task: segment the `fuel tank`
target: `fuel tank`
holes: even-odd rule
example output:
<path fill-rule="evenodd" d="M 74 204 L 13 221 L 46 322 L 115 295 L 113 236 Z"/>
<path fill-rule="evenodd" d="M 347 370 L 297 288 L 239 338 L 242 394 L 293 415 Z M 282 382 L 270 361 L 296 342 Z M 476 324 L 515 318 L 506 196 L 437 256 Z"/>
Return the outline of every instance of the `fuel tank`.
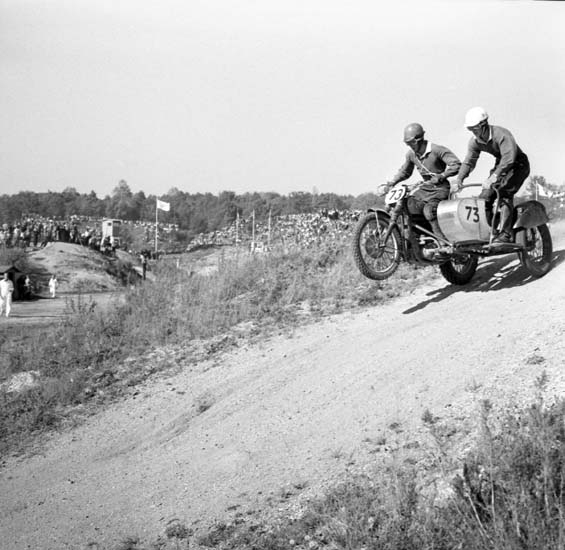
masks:
<path fill-rule="evenodd" d="M 441 201 L 438 206 L 437 214 L 440 227 L 447 238 L 452 242 L 457 243 L 471 241 L 489 241 L 490 227 L 487 222 L 485 208 L 485 200 L 473 197 L 451 200 Z"/>

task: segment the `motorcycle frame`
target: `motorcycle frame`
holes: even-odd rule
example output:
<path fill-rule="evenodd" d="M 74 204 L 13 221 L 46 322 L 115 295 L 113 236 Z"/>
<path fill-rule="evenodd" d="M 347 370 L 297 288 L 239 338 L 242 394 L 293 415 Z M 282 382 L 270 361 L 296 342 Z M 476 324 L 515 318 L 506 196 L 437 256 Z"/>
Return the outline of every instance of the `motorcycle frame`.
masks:
<path fill-rule="evenodd" d="M 403 198 L 389 211 L 382 209 L 371 209 L 370 211 L 374 213 L 377 221 L 377 230 L 379 233 L 379 241 L 386 242 L 392 230 L 396 227 L 399 231 L 401 243 L 401 257 L 405 261 L 426 265 L 438 263 L 431 259 L 425 259 L 408 245 L 410 238 L 414 233 L 414 227 L 437 242 L 439 247 L 441 244 L 438 238 L 433 232 L 414 222 L 407 208 L 407 198 Z M 380 232 L 379 215 L 382 216 L 387 223 L 387 228 L 382 236 Z M 447 240 L 440 239 L 446 243 L 451 244 Z"/>
<path fill-rule="evenodd" d="M 377 231 L 385 243 L 394 227 L 398 229 L 401 239 L 401 255 L 404 260 L 429 265 L 437 262 L 433 260 L 423 258 L 408 246 L 410 235 L 414 235 L 414 228 L 432 239 L 438 244 L 438 248 L 447 248 L 446 252 L 453 254 L 471 254 L 481 256 L 491 256 L 523 251 L 527 249 L 526 241 L 522 243 L 516 242 L 507 244 L 502 248 L 496 248 L 490 247 L 496 235 L 494 222 L 498 217 L 500 210 L 500 190 L 495 187 L 496 196 L 493 205 L 493 211 L 488 244 L 483 241 L 455 243 L 437 236 L 431 231 L 421 225 L 414 222 L 410 213 L 407 208 L 408 194 L 388 210 L 377 208 L 368 210 L 374 212 L 378 223 L 379 216 L 384 217 L 388 227 L 382 236 L 380 232 L 380 225 L 377 223 Z M 512 226 L 515 231 L 522 231 L 549 221 L 543 205 L 537 201 L 526 202 L 526 211 L 520 216 L 528 222 L 522 224 L 519 217 Z M 472 187 L 482 187 L 482 184 L 465 184 L 460 189 Z M 515 209 L 520 205 L 512 205 Z"/>

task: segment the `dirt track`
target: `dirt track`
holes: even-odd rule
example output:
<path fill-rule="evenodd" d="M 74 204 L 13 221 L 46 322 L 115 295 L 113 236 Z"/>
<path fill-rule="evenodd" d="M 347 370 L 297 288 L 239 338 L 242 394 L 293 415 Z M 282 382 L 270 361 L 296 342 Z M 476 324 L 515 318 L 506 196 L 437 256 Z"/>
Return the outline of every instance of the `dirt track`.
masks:
<path fill-rule="evenodd" d="M 554 227 L 555 267 L 544 279 L 529 280 L 512 255 L 483 262 L 473 283 L 462 290 L 439 280 L 387 305 L 357 313 L 339 315 L 300 330 L 294 338 L 278 337 L 249 348 L 240 348 L 217 361 L 196 365 L 171 378 L 150 381 L 135 395 L 105 411 L 77 430 L 55 437 L 43 455 L 22 461 L 10 460 L 0 474 L 0 547 L 12 550 L 80 548 L 89 541 L 109 543 L 134 533 L 148 540 L 155 537 L 172 517 L 189 521 L 225 516 L 227 509 L 262 508 L 268 496 L 291 484 L 316 484 L 341 473 L 348 464 L 362 464 L 370 455 L 374 440 L 395 421 L 406 431 L 416 430 L 425 408 L 436 414 L 473 415 L 476 402 L 485 395 L 495 399 L 524 399 L 531 393 L 532 381 L 544 368 L 549 374 L 552 393 L 565 393 L 565 226 Z M 534 354 L 543 361 L 528 361 Z"/>
<path fill-rule="evenodd" d="M 88 306 L 94 302 L 98 308 L 104 309 L 112 306 L 123 294 L 115 292 L 79 293 L 66 293 L 57 295 L 54 299 L 44 297 L 27 301 L 15 301 L 12 305 L 12 309 L 9 320 L 0 317 L 0 329 L 23 325 L 42 325 L 57 321 L 65 316 L 75 307 Z"/>

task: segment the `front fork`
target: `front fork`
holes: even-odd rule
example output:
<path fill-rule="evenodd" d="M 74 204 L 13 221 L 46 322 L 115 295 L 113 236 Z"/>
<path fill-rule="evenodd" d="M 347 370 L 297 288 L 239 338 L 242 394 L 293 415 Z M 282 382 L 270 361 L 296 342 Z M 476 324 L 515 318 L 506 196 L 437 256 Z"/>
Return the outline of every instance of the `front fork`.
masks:
<path fill-rule="evenodd" d="M 396 221 L 402 209 L 402 206 L 399 202 L 391 211 L 389 222 L 386 229 L 383 234 L 381 230 L 381 226 L 379 222 L 378 211 L 375 211 L 375 216 L 377 223 L 377 234 L 379 238 L 379 246 L 384 246 L 393 228 L 396 224 Z"/>

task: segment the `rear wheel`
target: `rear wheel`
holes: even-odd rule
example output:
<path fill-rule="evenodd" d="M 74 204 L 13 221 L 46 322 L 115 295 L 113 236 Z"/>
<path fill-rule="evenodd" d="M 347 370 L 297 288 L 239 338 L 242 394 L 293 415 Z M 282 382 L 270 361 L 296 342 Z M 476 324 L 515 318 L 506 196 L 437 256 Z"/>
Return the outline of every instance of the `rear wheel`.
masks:
<path fill-rule="evenodd" d="M 477 256 L 469 255 L 457 255 L 446 262 L 440 265 L 440 271 L 445 279 L 452 284 L 457 285 L 464 285 L 469 283 L 473 277 L 476 271 L 478 262 Z"/>
<path fill-rule="evenodd" d="M 388 220 L 383 217 L 377 219 L 376 213 L 369 213 L 360 219 L 355 229 L 353 239 L 353 255 L 355 263 L 362 274 L 366 277 L 373 280 L 383 280 L 389 277 L 396 271 L 401 259 L 401 241 L 400 234 L 397 228 L 393 227 L 385 242 L 383 239 L 388 227 Z"/>
<path fill-rule="evenodd" d="M 552 241 L 550 231 L 546 224 L 543 224 L 535 227 L 526 229 L 525 241 L 526 249 L 519 253 L 520 260 L 522 264 L 533 277 L 540 277 L 546 274 L 551 268 L 552 248 Z"/>

